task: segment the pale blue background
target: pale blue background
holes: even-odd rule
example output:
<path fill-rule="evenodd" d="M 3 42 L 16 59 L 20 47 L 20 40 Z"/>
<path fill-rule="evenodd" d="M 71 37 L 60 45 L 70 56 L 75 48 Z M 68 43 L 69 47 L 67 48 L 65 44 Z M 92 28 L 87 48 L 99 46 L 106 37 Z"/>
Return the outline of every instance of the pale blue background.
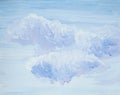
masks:
<path fill-rule="evenodd" d="M 3 36 L 5 32 L 7 27 L 15 20 L 23 17 L 29 15 L 27 14 L 34 13 L 43 16 L 49 19 L 54 19 L 59 20 L 63 23 L 74 25 L 81 28 L 82 29 L 88 29 L 92 27 L 93 28 L 97 26 L 100 26 L 108 24 L 113 25 L 120 25 L 120 0 L 0 0 L 0 95 L 120 95 L 120 89 L 119 85 L 120 83 L 105 85 L 101 85 L 95 84 L 96 82 L 95 80 L 91 78 L 87 78 L 87 76 L 82 76 L 78 78 L 74 78 L 73 81 L 68 84 L 64 85 L 58 84 L 60 83 L 51 84 L 49 81 L 35 78 L 31 73 L 27 70 L 25 65 L 26 59 L 28 59 L 35 53 L 31 50 L 34 48 L 30 47 L 23 47 L 20 45 L 6 42 Z M 119 63 L 120 63 L 120 62 L 119 58 L 113 59 Z"/>

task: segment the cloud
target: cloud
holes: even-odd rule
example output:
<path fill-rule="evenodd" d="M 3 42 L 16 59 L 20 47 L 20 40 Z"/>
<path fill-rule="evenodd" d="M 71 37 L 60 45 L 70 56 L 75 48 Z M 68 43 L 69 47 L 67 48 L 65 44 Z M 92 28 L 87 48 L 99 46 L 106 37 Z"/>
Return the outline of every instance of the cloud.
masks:
<path fill-rule="evenodd" d="M 62 83 L 67 82 L 69 82 L 73 77 L 96 70 L 100 67 L 103 68 L 104 65 L 102 61 L 102 58 L 108 58 L 114 56 L 116 56 L 120 54 L 120 40 L 119 36 L 120 34 L 119 27 L 111 26 L 105 26 L 97 29 L 86 31 L 81 31 L 81 30 L 65 24 L 62 24 L 61 22 L 53 20 L 47 20 L 46 18 L 33 14 L 32 14 L 25 17 L 24 18 L 16 21 L 8 27 L 7 32 L 7 38 L 12 41 L 15 42 L 19 43 L 23 45 L 32 45 L 36 47 L 35 54 L 36 52 L 36 57 L 32 58 L 29 62 L 28 66 L 33 74 L 38 77 L 43 77 L 49 79 L 53 81 L 58 81 Z"/>
<path fill-rule="evenodd" d="M 62 24 L 58 21 L 50 21 L 46 19 L 43 17 L 32 14 L 20 20 L 16 21 L 8 28 L 8 33 L 11 40 L 12 38 L 12 40 L 20 43 L 26 45 L 32 44 L 36 44 L 40 45 L 40 46 L 45 48 L 50 47 L 48 48 L 62 47 L 71 45 L 74 41 L 74 37 L 72 36 L 74 36 L 72 30 L 73 29 L 68 26 L 63 24 Z"/>
<path fill-rule="evenodd" d="M 84 74 L 97 68 L 104 67 L 104 65 L 98 58 L 93 55 L 84 54 L 84 52 L 82 52 L 74 50 L 75 51 L 68 51 L 54 52 L 44 55 L 34 58 L 27 63 L 29 63 L 28 66 L 29 66 L 32 73 L 38 77 L 44 77 L 49 79 L 53 81 L 60 81 L 61 83 L 68 82 L 75 76 L 81 76 L 79 75 Z"/>

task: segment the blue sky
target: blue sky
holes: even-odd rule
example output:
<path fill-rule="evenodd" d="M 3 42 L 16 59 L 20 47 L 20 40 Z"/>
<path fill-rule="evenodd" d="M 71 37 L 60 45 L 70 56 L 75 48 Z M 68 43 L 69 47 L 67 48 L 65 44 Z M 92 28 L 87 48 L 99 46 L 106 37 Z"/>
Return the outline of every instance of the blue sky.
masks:
<path fill-rule="evenodd" d="M 59 82 L 55 82 L 53 85 L 48 79 L 36 78 L 27 68 L 27 64 L 26 64 L 35 54 L 34 50 L 34 46 L 30 45 L 31 46 L 24 46 L 17 43 L 12 42 L 8 41 L 9 40 L 5 38 L 7 29 L 14 21 L 19 20 L 29 15 L 30 14 L 34 14 L 42 16 L 49 20 L 54 20 L 59 21 L 63 24 L 67 24 L 69 26 L 74 26 L 80 29 L 90 31 L 94 30 L 95 31 L 98 27 L 102 27 L 101 31 L 105 31 L 105 29 L 107 29 L 103 27 L 108 25 L 108 30 L 113 31 L 119 31 L 120 21 L 120 0 L 28 0 L 1 0 L 0 3 L 0 95 L 28 95 L 26 94 L 33 95 L 67 95 L 76 95 L 80 94 L 87 95 L 118 95 L 120 94 L 119 77 L 120 71 L 118 67 L 120 66 L 120 55 L 116 56 L 107 59 L 103 59 L 101 60 L 107 64 L 109 64 L 110 63 L 111 69 L 105 72 L 96 75 L 96 73 L 92 74 L 92 73 L 78 77 L 74 77 L 70 83 L 63 85 L 62 86 Z M 109 28 L 109 25 L 115 27 L 113 26 L 118 27 L 118 29 L 114 28 Z M 111 64 L 112 63 L 116 64 L 115 65 Z M 16 25 L 13 27 L 17 27 Z"/>

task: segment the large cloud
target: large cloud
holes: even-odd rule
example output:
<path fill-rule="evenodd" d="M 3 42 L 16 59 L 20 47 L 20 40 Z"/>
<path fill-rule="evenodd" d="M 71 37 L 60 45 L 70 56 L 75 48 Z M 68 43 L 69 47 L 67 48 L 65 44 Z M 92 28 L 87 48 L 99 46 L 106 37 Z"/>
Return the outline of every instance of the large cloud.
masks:
<path fill-rule="evenodd" d="M 101 68 L 104 67 L 104 64 L 97 58 L 93 55 L 89 55 L 83 52 L 78 51 L 74 50 L 72 51 L 68 51 L 54 52 L 44 55 L 34 58 L 31 60 L 30 61 L 28 67 L 29 65 L 31 72 L 32 70 L 32 73 L 38 77 L 45 77 L 53 81 L 60 81 L 61 83 L 68 82 L 75 76 L 80 76 L 78 75 L 84 74 L 88 72 L 93 71 L 97 68 Z"/>
<path fill-rule="evenodd" d="M 52 21 L 48 20 L 43 17 L 32 14 L 20 20 L 14 22 L 8 29 L 8 31 L 7 31 L 10 36 L 9 36 L 11 40 L 18 42 L 22 44 L 27 45 L 36 44 L 45 49 L 49 47 L 50 50 L 50 48 L 53 49 L 51 48 L 62 47 L 66 47 L 72 44 L 73 42 L 74 44 L 74 36 L 72 28 L 69 28 L 71 27 L 63 24 L 62 24 L 58 21 Z"/>
<path fill-rule="evenodd" d="M 37 57 L 32 59 L 30 63 L 31 72 L 35 75 L 39 77 L 43 77 L 48 78 L 54 81 L 67 82 L 68 82 L 75 76 L 77 76 L 91 71 L 104 65 L 101 59 L 107 57 L 116 56 L 120 54 L 120 39 L 119 37 L 120 33 L 119 28 L 111 26 L 106 26 L 102 28 L 96 29 L 92 31 L 82 31 L 76 28 L 76 29 L 68 25 L 60 23 L 59 21 L 49 20 L 48 20 L 43 17 L 35 15 L 30 15 L 26 17 L 22 19 L 16 21 L 8 27 L 7 32 L 8 36 L 7 38 L 15 42 L 17 42 L 23 45 L 33 45 L 37 46 L 36 49 Z"/>

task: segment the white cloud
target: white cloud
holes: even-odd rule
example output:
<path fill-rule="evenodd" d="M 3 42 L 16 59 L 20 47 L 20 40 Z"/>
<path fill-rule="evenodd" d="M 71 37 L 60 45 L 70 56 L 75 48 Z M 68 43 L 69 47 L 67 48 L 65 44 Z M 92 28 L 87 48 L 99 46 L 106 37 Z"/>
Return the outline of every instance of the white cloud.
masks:
<path fill-rule="evenodd" d="M 13 41 L 17 42 L 24 45 L 31 45 L 36 46 L 36 58 L 32 58 L 32 62 L 30 61 L 31 65 L 30 67 L 33 74 L 39 77 L 45 77 L 50 79 L 54 81 L 59 81 L 63 83 L 65 82 L 69 82 L 74 76 L 78 76 L 80 74 L 86 73 L 102 65 L 104 63 L 100 60 L 103 58 L 109 57 L 116 56 L 120 54 L 120 40 L 119 36 L 120 34 L 119 27 L 107 26 L 106 28 L 106 26 L 102 28 L 94 29 L 94 31 L 82 31 L 79 29 L 75 29 L 69 25 L 63 24 L 58 21 L 51 20 L 47 20 L 46 18 L 36 15 L 32 14 L 20 20 L 16 21 L 11 25 L 9 26 L 7 30 L 8 38 Z"/>
<path fill-rule="evenodd" d="M 81 76 L 79 75 L 84 74 L 93 70 L 97 68 L 104 67 L 104 65 L 99 59 L 92 55 L 89 55 L 83 52 L 81 52 L 78 50 L 76 51 L 66 51 L 54 52 L 41 56 L 38 57 L 33 59 L 33 60 L 28 63 L 31 65 L 29 65 L 31 69 L 31 72 L 38 77 L 45 77 L 53 81 L 60 81 L 61 83 L 68 82 L 74 77 L 77 76 Z"/>

